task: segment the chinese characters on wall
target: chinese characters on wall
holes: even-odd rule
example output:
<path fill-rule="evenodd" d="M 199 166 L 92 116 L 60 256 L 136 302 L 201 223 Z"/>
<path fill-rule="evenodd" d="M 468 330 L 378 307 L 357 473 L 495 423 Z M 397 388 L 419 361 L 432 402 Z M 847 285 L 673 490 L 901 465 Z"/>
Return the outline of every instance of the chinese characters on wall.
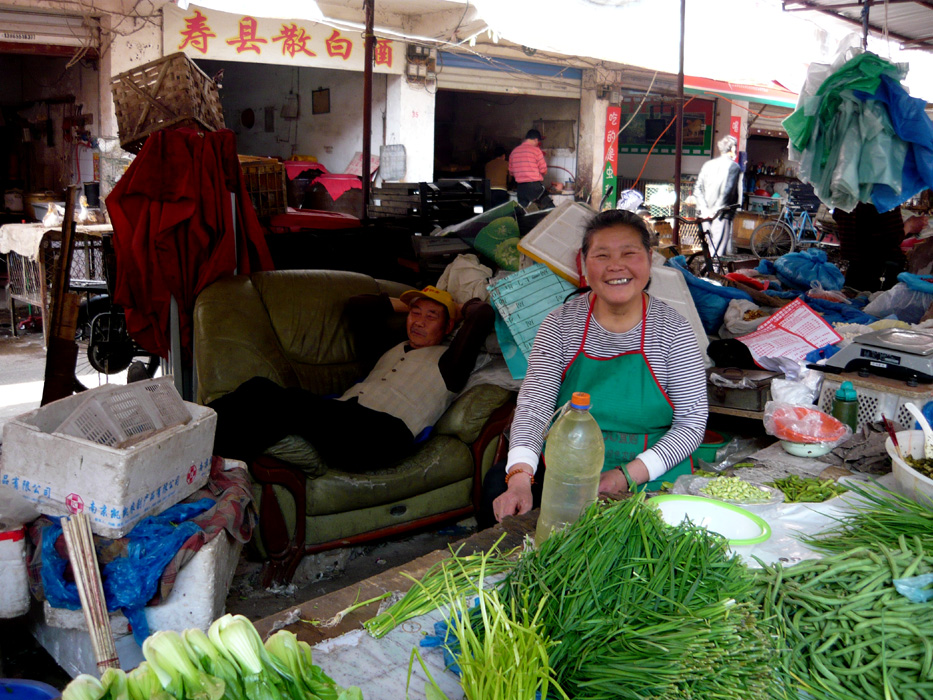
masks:
<path fill-rule="evenodd" d="M 308 65 L 359 70 L 363 69 L 363 40 L 358 34 L 345 32 L 323 24 L 237 15 L 192 7 L 185 12 L 171 4 L 165 8 L 164 29 L 166 44 L 196 57 L 294 65 Z M 402 67 L 396 59 L 395 42 L 384 38 L 377 38 L 374 49 L 373 68 L 379 72 L 401 73 Z"/>

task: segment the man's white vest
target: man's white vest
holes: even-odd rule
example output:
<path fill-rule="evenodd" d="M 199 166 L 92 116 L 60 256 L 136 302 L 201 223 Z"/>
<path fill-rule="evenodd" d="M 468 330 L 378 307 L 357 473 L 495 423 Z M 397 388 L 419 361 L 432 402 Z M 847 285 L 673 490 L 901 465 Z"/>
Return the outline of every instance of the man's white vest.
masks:
<path fill-rule="evenodd" d="M 457 395 L 448 390 L 438 365 L 439 359 L 448 348 L 445 344 L 405 351 L 405 343 L 401 343 L 384 353 L 366 379 L 347 390 L 339 399 L 344 400 L 356 397 L 360 405 L 394 416 L 405 422 L 413 436 L 418 436 L 424 428 L 435 425 Z"/>

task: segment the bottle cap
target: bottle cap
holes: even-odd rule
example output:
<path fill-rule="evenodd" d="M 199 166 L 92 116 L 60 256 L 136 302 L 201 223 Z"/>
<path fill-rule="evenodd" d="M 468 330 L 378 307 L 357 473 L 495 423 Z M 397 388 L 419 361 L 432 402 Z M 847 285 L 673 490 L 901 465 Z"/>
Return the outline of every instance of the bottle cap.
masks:
<path fill-rule="evenodd" d="M 589 393 L 583 392 L 573 392 L 571 399 L 571 407 L 578 409 L 589 409 L 591 401 Z"/>
<path fill-rule="evenodd" d="M 837 390 L 835 396 L 836 400 L 851 401 L 857 401 L 857 393 L 853 384 L 849 381 L 844 381 Z"/>

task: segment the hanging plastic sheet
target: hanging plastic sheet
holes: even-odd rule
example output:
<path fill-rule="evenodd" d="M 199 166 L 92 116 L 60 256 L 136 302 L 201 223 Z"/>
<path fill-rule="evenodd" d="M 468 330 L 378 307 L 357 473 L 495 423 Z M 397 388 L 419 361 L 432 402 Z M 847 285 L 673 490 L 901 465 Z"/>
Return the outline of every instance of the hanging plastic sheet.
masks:
<path fill-rule="evenodd" d="M 907 71 L 907 64 L 893 64 L 874 54 L 849 49 L 834 65 L 812 64 L 796 111 L 782 122 L 790 137 L 790 158 L 800 162 L 800 179 L 813 184 L 815 193 L 827 206 L 849 212 L 860 202 L 871 202 L 881 212 L 890 210 L 933 184 L 933 124 L 924 112 L 925 101 L 912 98 L 900 84 Z"/>

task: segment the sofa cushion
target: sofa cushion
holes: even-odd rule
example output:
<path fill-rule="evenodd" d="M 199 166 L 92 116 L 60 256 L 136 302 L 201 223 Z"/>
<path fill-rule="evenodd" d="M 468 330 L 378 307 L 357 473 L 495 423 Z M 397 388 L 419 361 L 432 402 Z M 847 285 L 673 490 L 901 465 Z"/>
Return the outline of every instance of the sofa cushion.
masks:
<path fill-rule="evenodd" d="M 365 373 L 365 369 L 357 360 L 357 353 L 349 324 L 344 314 L 346 303 L 350 297 L 361 294 L 377 294 L 381 291 L 375 279 L 358 273 L 323 270 L 295 270 L 253 274 L 251 278 L 264 304 L 269 321 L 288 361 L 294 369 L 301 387 L 323 396 L 342 393 Z"/>
<path fill-rule="evenodd" d="M 235 389 L 243 382 L 254 376 L 263 376 L 285 387 L 298 385 L 298 378 L 269 322 L 261 297 L 248 276 L 238 276 L 218 280 L 200 293 L 193 314 L 194 358 L 198 376 L 198 402 L 206 404 Z"/>
<path fill-rule="evenodd" d="M 287 435 L 266 450 L 264 454 L 278 459 L 303 471 L 307 477 L 313 478 L 321 475 L 327 471 L 328 467 L 314 446 L 301 436 L 297 435 Z"/>
<path fill-rule="evenodd" d="M 471 452 L 465 444 L 450 436 L 438 435 L 430 439 L 412 456 L 397 465 L 386 469 L 359 473 L 350 473 L 329 469 L 324 475 L 307 481 L 307 516 L 317 515 L 362 509 L 419 495 L 461 480 L 471 478 L 473 474 L 473 462 Z"/>

